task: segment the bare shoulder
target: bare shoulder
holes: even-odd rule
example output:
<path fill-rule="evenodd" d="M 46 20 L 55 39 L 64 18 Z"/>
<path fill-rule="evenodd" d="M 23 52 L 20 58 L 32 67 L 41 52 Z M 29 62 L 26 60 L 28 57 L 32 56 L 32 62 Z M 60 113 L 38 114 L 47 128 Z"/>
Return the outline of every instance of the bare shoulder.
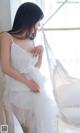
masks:
<path fill-rule="evenodd" d="M 3 45 L 8 44 L 6 45 L 11 45 L 12 41 L 11 35 L 9 33 L 5 32 L 3 32 L 2 34 L 1 32 L 0 39 L 0 44 Z"/>

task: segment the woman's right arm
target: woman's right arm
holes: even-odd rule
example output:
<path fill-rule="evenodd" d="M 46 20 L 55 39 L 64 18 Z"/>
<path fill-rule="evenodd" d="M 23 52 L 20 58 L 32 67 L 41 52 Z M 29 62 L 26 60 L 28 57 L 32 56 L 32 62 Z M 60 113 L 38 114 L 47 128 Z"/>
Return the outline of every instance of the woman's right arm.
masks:
<path fill-rule="evenodd" d="M 19 81 L 23 83 L 29 87 L 30 89 L 31 87 L 31 90 L 36 92 L 37 91 L 39 90 L 39 86 L 33 81 L 29 80 L 26 78 L 24 78 L 26 77 L 21 74 L 20 73 L 20 72 L 13 67 L 11 63 L 11 59 L 10 54 L 11 56 L 10 52 L 11 54 L 10 50 L 11 51 L 12 40 L 10 38 L 6 33 L 3 33 L 1 36 L 1 45 L 0 43 L 1 47 L 1 63 L 2 71 L 6 74 Z"/>

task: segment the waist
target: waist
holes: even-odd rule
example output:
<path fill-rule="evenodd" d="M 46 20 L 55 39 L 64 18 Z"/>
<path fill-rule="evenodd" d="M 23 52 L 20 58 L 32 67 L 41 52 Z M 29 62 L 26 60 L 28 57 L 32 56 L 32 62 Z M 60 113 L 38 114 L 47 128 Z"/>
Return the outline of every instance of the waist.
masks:
<path fill-rule="evenodd" d="M 30 67 L 26 69 L 21 69 L 20 72 L 22 74 L 26 74 L 26 75 L 30 73 L 35 71 L 36 72 L 40 72 L 39 68 L 37 67 Z"/>

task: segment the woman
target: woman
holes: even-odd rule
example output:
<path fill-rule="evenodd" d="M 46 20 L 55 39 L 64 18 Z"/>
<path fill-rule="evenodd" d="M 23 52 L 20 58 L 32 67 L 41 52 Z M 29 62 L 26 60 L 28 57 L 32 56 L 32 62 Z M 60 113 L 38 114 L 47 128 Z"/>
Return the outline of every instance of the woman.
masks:
<path fill-rule="evenodd" d="M 14 112 L 14 113 L 22 126 L 24 133 L 56 133 L 57 131 L 57 124 L 56 114 L 54 111 L 54 105 L 48 97 L 45 90 L 44 85 L 44 78 L 40 72 L 39 69 L 41 65 L 43 53 L 43 45 L 35 46 L 33 41 L 36 35 L 39 25 L 40 27 L 40 22 L 44 16 L 42 10 L 37 5 L 33 3 L 28 2 L 23 4 L 22 4 L 17 11 L 12 29 L 8 32 L 3 33 L 1 37 L 1 60 L 2 70 L 4 73 L 5 82 L 5 86 L 4 101 L 6 110 Z"/>

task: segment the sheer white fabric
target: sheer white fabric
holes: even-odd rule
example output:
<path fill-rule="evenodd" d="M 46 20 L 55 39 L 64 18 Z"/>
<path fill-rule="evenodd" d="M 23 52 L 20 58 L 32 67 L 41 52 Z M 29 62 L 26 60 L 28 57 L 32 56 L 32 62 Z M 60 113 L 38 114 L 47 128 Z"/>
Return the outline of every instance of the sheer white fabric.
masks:
<path fill-rule="evenodd" d="M 79 100 L 80 96 L 80 79 L 75 79 L 77 78 L 70 77 L 63 67 L 59 61 L 56 61 L 56 65 L 53 75 L 53 81 L 55 85 L 55 89 L 56 99 L 58 103 L 62 113 L 67 121 L 71 123 L 71 124 L 80 125 L 80 104 Z"/>
<path fill-rule="evenodd" d="M 45 44 L 47 56 L 49 68 L 50 71 L 51 81 L 53 85 L 53 91 L 56 101 L 56 102 L 58 106 L 60 115 L 59 116 L 59 120 L 58 118 L 59 122 L 58 125 L 59 133 L 79 133 L 80 131 L 80 99 L 79 101 L 80 97 L 80 79 L 75 78 L 70 76 L 63 66 L 60 61 L 55 58 L 52 50 L 50 47 L 48 42 L 47 41 L 44 31 L 43 32 L 43 36 Z M 53 61 L 54 60 L 56 61 Z"/>
<path fill-rule="evenodd" d="M 53 102 L 48 96 L 45 89 L 45 79 L 44 77 L 39 70 L 39 68 L 35 67 L 35 65 L 37 61 L 38 58 L 33 56 L 31 53 L 24 50 L 16 44 L 13 41 L 11 48 L 11 57 L 12 65 L 22 74 L 27 78 L 33 80 L 39 84 L 40 88 L 40 93 L 35 93 L 31 91 L 29 87 L 18 81 L 5 74 L 4 76 L 5 82 L 5 89 L 3 97 L 3 101 L 6 109 L 10 117 L 10 124 L 13 122 L 14 118 L 15 115 L 20 124 L 25 126 L 28 127 L 29 133 L 49 133 L 49 132 L 53 133 L 57 133 L 57 120 L 58 110 L 55 110 L 55 106 Z M 14 113 L 14 117 L 13 115 Z"/>

